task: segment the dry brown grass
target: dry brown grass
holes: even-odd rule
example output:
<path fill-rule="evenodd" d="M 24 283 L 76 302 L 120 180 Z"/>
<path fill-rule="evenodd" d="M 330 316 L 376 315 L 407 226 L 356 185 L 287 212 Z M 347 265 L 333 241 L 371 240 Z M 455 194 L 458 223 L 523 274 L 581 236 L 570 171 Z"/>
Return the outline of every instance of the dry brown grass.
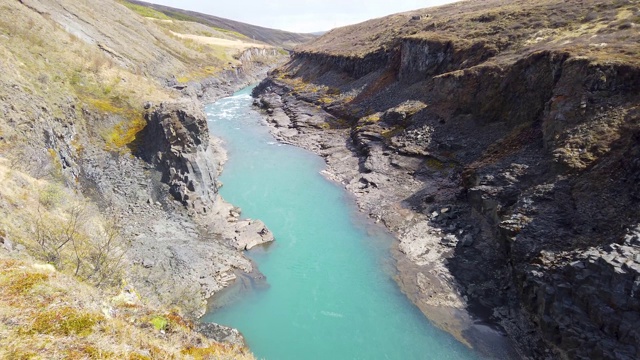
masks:
<path fill-rule="evenodd" d="M 130 287 L 123 291 L 121 281 L 103 282 L 100 289 L 92 285 L 94 279 L 81 280 L 86 272 L 74 277 L 76 268 L 74 248 L 68 245 L 60 250 L 61 261 L 56 261 L 56 266 L 35 260 L 24 252 L 7 253 L 0 245 L 0 337 L 2 341 L 0 348 L 0 359 L 254 359 L 247 350 L 216 343 L 193 331 L 193 325 L 182 317 L 177 309 L 153 309 L 146 306 Z M 0 158 L 0 225 L 2 239 L 11 239 L 16 245 L 26 246 L 35 257 L 43 255 L 37 242 L 38 224 L 34 224 L 35 214 L 47 220 L 40 230 L 65 233 L 72 206 L 82 199 L 50 178 L 35 179 L 27 174 L 11 168 L 9 160 Z M 96 233 L 90 229 L 105 228 L 103 215 L 85 210 L 84 226 L 75 227 L 74 236 L 93 237 Z M 161 327 L 155 328 L 153 320 L 157 318 L 165 319 L 166 323 Z M 94 244 L 96 238 L 89 238 Z"/>
<path fill-rule="evenodd" d="M 38 260 L 54 265 L 58 270 L 77 277 L 88 283 L 103 287 L 116 286 L 121 282 L 120 262 L 129 243 L 121 236 L 116 218 L 105 213 L 101 214 L 97 207 L 88 203 L 78 194 L 64 187 L 59 178 L 47 177 L 36 179 L 25 173 L 11 167 L 8 160 L 0 158 L 0 178 L 4 185 L 0 191 L 0 196 L 4 201 L 0 203 L 0 227 L 9 235 L 12 240 L 26 247 L 30 254 Z"/>
<path fill-rule="evenodd" d="M 640 11 L 636 2 L 623 0 L 608 1 L 600 0 L 540 0 L 535 2 L 524 0 L 491 0 L 487 1 L 464 1 L 439 7 L 413 11 L 372 20 L 356 25 L 335 29 L 315 41 L 298 47 L 296 51 L 325 53 L 337 55 L 362 57 L 377 50 L 394 48 L 403 39 L 412 39 L 416 41 L 423 39 L 449 41 L 463 45 L 480 42 L 493 47 L 506 56 L 547 48 L 567 50 L 603 61 L 618 60 L 640 64 Z"/>
<path fill-rule="evenodd" d="M 120 117 L 121 128 L 132 129 L 139 129 L 143 102 L 167 100 L 173 97 L 156 83 L 144 76 L 122 68 L 103 52 L 96 47 L 90 46 L 62 29 L 57 23 L 32 11 L 27 11 L 23 5 L 12 2 L 2 5 L 3 16 L 0 20 L 0 34 L 3 38 L 3 45 L 0 49 L 0 69 L 5 74 L 0 82 L 0 97 L 9 98 L 19 96 L 24 98 L 13 101 L 13 106 L 18 112 L 23 107 L 28 108 L 30 103 L 39 103 L 51 111 L 53 116 L 61 118 L 69 117 L 60 105 L 71 103 L 77 104 L 75 116 L 80 119 L 84 116 L 81 110 L 85 108 L 89 110 Z M 132 140 L 129 131 L 123 131 L 120 138 L 109 137 L 106 146 L 126 149 L 125 145 Z M 23 111 L 30 121 L 37 122 L 37 113 Z M 16 93 L 16 85 L 21 92 Z"/>
<path fill-rule="evenodd" d="M 247 350 L 214 342 L 193 331 L 192 324 L 184 320 L 176 312 L 156 310 L 145 307 L 133 292 L 127 290 L 116 296 L 103 293 L 47 266 L 35 263 L 27 259 L 12 259 L 0 250 L 0 335 L 3 344 L 0 348 L 0 358 L 5 359 L 227 359 L 254 359 Z M 164 329 L 156 329 L 150 320 L 160 316 L 168 320 Z"/>

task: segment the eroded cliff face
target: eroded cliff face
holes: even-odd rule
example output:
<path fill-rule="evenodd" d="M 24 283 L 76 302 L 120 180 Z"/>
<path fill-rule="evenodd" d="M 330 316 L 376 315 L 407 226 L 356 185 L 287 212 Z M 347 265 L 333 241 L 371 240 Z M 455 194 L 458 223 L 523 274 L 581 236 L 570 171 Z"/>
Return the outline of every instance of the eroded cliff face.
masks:
<path fill-rule="evenodd" d="M 217 193 L 216 179 L 226 158 L 219 141 L 209 134 L 202 101 L 211 101 L 227 95 L 262 77 L 267 70 L 283 59 L 282 53 L 273 48 L 229 50 L 229 59 L 216 58 L 212 50 L 172 35 L 153 21 L 142 17 L 114 1 L 24 1 L 9 2 L 2 5 L 0 68 L 5 75 L 0 80 L 0 166 L 5 184 L 0 205 L 0 230 L 11 245 L 10 257 L 32 256 L 38 260 L 52 262 L 58 270 L 98 285 L 120 287 L 124 282 L 149 305 L 159 308 L 178 307 L 187 318 L 195 319 L 205 311 L 207 298 L 233 282 L 238 274 L 256 272 L 242 250 L 274 239 L 261 221 L 239 220 L 241 210 L 225 202 Z M 94 281 L 101 265 L 94 262 L 107 257 L 115 264 L 104 281 Z M 83 247 L 69 241 L 52 244 L 61 228 L 82 241 Z M 202 28 L 203 24 L 181 24 L 185 29 Z"/>
<path fill-rule="evenodd" d="M 214 163 L 215 158 L 212 153 L 208 128 L 203 110 L 192 102 L 185 101 L 173 103 L 163 103 L 148 110 L 147 115 L 147 125 L 140 134 L 140 155 L 154 165 L 162 174 L 162 182 L 168 184 L 170 194 L 179 202 L 198 213 L 204 213 L 212 207 L 217 189 L 217 185 L 215 181 L 218 171 Z"/>
<path fill-rule="evenodd" d="M 511 42 L 490 37 L 475 41 L 437 32 L 431 28 L 427 34 L 403 37 L 365 55 L 350 56 L 343 44 L 321 39 L 298 52 L 255 91 L 280 139 L 311 149 L 326 157 L 332 177 L 356 194 L 361 210 L 382 221 L 398 235 L 400 283 L 411 299 L 439 325 L 455 332 L 432 308 L 466 308 L 480 318 L 499 322 L 521 348 L 520 356 L 545 357 L 628 359 L 640 357 L 640 336 L 632 325 L 640 315 L 637 292 L 640 263 L 637 227 L 640 220 L 637 155 L 640 150 L 640 66 L 630 59 L 600 49 L 606 46 L 624 49 L 621 54 L 637 49 L 630 43 L 587 46 L 607 53 L 590 54 L 579 40 L 560 49 L 552 43 L 542 46 L 539 39 L 516 38 Z M 417 21 L 437 22 L 453 5 L 422 17 L 408 13 L 406 23 L 392 16 L 388 21 L 412 25 Z M 489 15 L 499 11 L 508 18 L 514 8 L 483 9 L 488 15 L 467 15 L 482 24 L 498 21 Z M 355 48 L 367 46 L 357 42 L 359 27 L 335 30 L 345 41 L 355 41 Z M 613 5 L 620 15 L 626 11 L 627 2 Z"/>

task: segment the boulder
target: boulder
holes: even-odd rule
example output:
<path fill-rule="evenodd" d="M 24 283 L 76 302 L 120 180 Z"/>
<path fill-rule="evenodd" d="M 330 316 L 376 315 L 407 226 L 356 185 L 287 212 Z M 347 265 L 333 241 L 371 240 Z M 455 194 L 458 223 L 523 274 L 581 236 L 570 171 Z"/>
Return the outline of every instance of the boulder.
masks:
<path fill-rule="evenodd" d="M 207 323 L 201 322 L 196 324 L 196 330 L 201 333 L 208 338 L 220 342 L 228 343 L 229 344 L 242 347 L 246 347 L 245 339 L 241 333 L 236 329 L 213 323 Z"/>
<path fill-rule="evenodd" d="M 225 237 L 229 239 L 229 244 L 233 247 L 239 250 L 247 250 L 262 244 L 274 241 L 274 237 L 270 230 L 265 225 L 262 221 L 256 220 L 241 220 L 236 223 L 235 230 L 231 233 L 225 234 Z"/>

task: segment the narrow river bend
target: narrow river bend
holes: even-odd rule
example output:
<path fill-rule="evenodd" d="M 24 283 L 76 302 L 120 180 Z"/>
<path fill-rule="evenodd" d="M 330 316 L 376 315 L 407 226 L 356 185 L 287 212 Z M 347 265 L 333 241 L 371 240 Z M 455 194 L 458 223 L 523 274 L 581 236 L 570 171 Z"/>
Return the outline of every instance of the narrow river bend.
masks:
<path fill-rule="evenodd" d="M 212 133 L 224 140 L 229 156 L 221 179 L 224 184 L 220 191 L 227 201 L 242 208 L 244 217 L 262 219 L 275 235 L 276 242 L 264 249 L 251 250 L 248 254 L 266 276 L 269 286 L 244 294 L 231 304 L 208 313 L 203 319 L 237 328 L 243 332 L 251 349 L 258 359 L 277 360 L 302 359 L 475 359 L 479 357 L 448 334 L 434 327 L 400 291 L 393 280 L 394 272 L 389 250 L 393 240 L 383 231 L 358 214 L 353 201 L 344 190 L 320 175 L 325 163 L 320 157 L 301 149 L 277 143 L 271 136 L 260 115 L 252 109 L 251 89 L 247 88 L 230 97 L 207 106 L 206 111 Z"/>

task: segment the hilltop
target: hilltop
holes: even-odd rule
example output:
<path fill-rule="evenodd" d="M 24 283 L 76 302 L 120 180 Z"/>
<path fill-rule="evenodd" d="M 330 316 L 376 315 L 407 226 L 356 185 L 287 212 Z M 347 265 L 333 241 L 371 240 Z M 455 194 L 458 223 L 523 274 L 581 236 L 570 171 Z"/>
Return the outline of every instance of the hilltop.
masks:
<path fill-rule="evenodd" d="M 271 29 L 243 23 L 206 14 L 140 1 L 134 0 L 130 0 L 129 3 L 140 5 L 154 10 L 170 18 L 195 22 L 200 23 L 215 28 L 231 30 L 244 36 L 249 39 L 284 48 L 291 49 L 296 46 L 312 40 L 317 37 L 312 34 L 306 34 L 294 33 L 281 30 Z"/>
<path fill-rule="evenodd" d="M 372 20 L 360 24 L 334 29 L 318 39 L 300 46 L 295 51 L 351 57 L 363 57 L 383 51 L 390 51 L 405 41 L 435 41 L 449 45 L 460 52 L 472 46 L 481 46 L 486 60 L 497 61 L 501 59 L 513 61 L 513 57 L 520 57 L 529 52 L 544 50 L 565 51 L 602 60 L 613 60 L 637 63 L 638 35 L 635 25 L 638 21 L 633 2 L 618 1 L 606 2 L 573 0 L 562 2 L 551 0 L 542 0 L 533 2 L 517 1 L 489 0 L 484 2 L 472 1 L 462 1 L 439 7 L 412 11 Z"/>
<path fill-rule="evenodd" d="M 315 40 L 296 48 L 290 61 L 276 70 L 254 91 L 276 136 L 282 141 L 311 149 L 326 158 L 329 176 L 355 194 L 360 209 L 392 230 L 399 239 L 395 253 L 401 288 L 434 323 L 482 351 L 493 347 L 496 337 L 511 340 L 517 358 L 585 358 L 630 359 L 640 357 L 640 334 L 633 325 L 640 315 L 636 280 L 640 274 L 638 234 L 640 165 L 636 159 L 640 149 L 640 10 L 636 1 L 489 0 L 463 2 L 388 16 L 333 30 Z M 492 336 L 484 324 L 496 329 Z"/>

